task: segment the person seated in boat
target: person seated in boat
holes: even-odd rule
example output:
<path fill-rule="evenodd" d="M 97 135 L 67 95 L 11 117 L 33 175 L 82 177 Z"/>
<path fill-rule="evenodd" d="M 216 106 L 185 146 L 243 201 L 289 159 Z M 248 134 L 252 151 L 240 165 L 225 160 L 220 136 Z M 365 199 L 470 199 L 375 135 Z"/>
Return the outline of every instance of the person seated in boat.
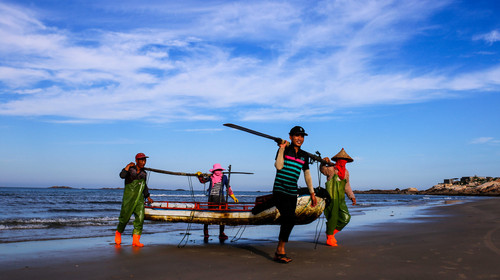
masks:
<path fill-rule="evenodd" d="M 208 170 L 213 174 L 208 177 L 202 176 L 201 172 L 198 172 L 198 178 L 201 183 L 205 183 L 209 182 L 209 186 L 207 192 L 209 197 L 207 202 L 214 203 L 225 203 L 226 201 L 224 193 L 224 187 L 225 187 L 229 196 L 237 203 L 239 202 L 228 183 L 228 179 L 226 175 L 223 174 L 223 169 L 219 163 L 214 164 L 212 169 Z M 219 233 L 219 240 L 227 240 L 228 236 L 224 232 L 225 226 L 220 224 Z M 208 228 L 208 224 L 204 224 L 204 238 L 208 239 L 209 235 Z"/>
<path fill-rule="evenodd" d="M 345 193 L 352 202 L 352 205 L 356 205 L 356 199 L 350 185 L 349 177 L 349 173 L 345 166 L 349 162 L 353 162 L 353 160 L 345 151 L 343 147 L 342 150 L 330 159 L 336 162 L 333 166 L 326 165 L 331 162 L 328 157 L 324 158 L 326 164 L 322 163 L 320 167 L 320 172 L 327 177 L 326 189 L 331 198 L 330 203 L 325 207 L 324 214 L 327 221 L 326 224 L 327 245 L 332 246 L 337 246 L 337 241 L 335 237 L 335 234 L 342 230 L 350 221 L 350 215 L 345 200 Z"/>
<path fill-rule="evenodd" d="M 118 226 L 115 235 L 115 243 L 120 246 L 121 242 L 121 235 L 133 213 L 135 217 L 133 224 L 134 225 L 133 236 L 133 241 L 132 246 L 141 247 L 145 246 L 140 241 L 140 237 L 142 233 L 144 218 L 144 213 L 145 209 L 144 204 L 144 200 L 147 199 L 148 203 L 154 203 L 150 196 L 147 184 L 147 174 L 144 169 L 147 157 L 144 153 L 138 153 L 135 157 L 135 163 L 131 162 L 126 167 L 122 169 L 119 175 L 121 179 L 125 179 L 125 184 Z"/>
<path fill-rule="evenodd" d="M 290 144 L 288 141 L 278 144 L 279 148 L 276 157 L 275 162 L 276 174 L 273 189 L 273 199 L 276 206 L 280 213 L 280 229 L 278 245 L 275 253 L 274 260 L 281 263 L 288 263 L 293 260 L 285 254 L 285 245 L 288 241 L 291 232 L 295 224 L 295 213 L 297 201 L 298 189 L 298 180 L 303 169 L 304 176 L 312 201 L 311 206 L 315 207 L 317 203 L 309 168 L 309 158 L 308 154 L 300 149 L 304 141 L 304 137 L 308 135 L 303 128 L 299 126 L 295 126 L 289 131 Z"/>

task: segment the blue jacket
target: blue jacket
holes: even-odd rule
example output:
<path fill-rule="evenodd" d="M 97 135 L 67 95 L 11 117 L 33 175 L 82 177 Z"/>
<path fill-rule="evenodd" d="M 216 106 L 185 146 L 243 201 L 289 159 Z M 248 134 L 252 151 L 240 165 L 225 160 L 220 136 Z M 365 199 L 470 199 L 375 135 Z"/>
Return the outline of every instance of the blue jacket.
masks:
<path fill-rule="evenodd" d="M 228 179 L 226 175 L 223 175 L 222 180 L 222 186 L 220 196 L 224 197 L 224 186 L 225 186 L 227 190 L 229 195 L 233 194 L 233 193 L 229 185 L 228 184 Z M 212 182 L 212 177 L 209 177 L 209 187 L 207 191 L 207 195 L 210 195 L 211 190 L 213 185 Z"/>

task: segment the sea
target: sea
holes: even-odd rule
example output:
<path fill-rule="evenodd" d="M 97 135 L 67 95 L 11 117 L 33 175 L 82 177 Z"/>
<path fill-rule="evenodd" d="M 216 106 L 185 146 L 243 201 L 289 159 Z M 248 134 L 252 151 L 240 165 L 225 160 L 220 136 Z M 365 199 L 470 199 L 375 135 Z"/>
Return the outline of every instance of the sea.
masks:
<path fill-rule="evenodd" d="M 112 242 L 120 211 L 123 189 L 86 189 L 64 188 L 24 188 L 0 187 L 0 244 L 53 240 L 72 240 L 105 237 L 107 241 Z M 478 197 L 421 195 L 371 194 L 357 194 L 357 203 L 354 207 L 346 197 L 352 218 L 346 229 L 353 230 L 361 230 L 366 226 L 387 222 L 413 222 L 410 218 L 425 215 L 424 209 L 436 206 L 444 206 L 454 203 L 482 199 Z M 148 236 L 163 236 L 155 242 L 170 244 L 179 244 L 188 240 L 197 240 L 202 239 L 201 225 L 190 225 L 183 223 L 170 223 L 145 220 L 142 240 L 147 243 Z M 275 241 L 280 226 L 226 226 L 226 233 L 233 241 L 240 239 L 248 241 Z M 203 191 L 150 189 L 152 199 L 156 201 L 206 201 L 207 198 Z M 311 224 L 298 226 L 298 238 L 311 240 L 320 232 L 324 231 L 324 216 Z M 236 197 L 242 202 L 254 202 L 257 196 L 269 194 L 271 192 L 235 191 Z M 125 236 L 131 235 L 133 216 L 124 233 Z M 214 225 L 210 227 L 211 235 L 218 235 L 218 226 Z M 292 238 L 296 235 L 294 230 Z"/>

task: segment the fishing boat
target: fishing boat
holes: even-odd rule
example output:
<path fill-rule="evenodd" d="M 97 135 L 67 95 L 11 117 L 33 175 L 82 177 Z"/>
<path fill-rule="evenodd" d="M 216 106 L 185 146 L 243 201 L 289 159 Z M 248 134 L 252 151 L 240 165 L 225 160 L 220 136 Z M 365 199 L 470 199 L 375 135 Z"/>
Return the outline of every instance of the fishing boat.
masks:
<path fill-rule="evenodd" d="M 259 225 L 278 224 L 279 212 L 272 202 L 272 195 L 258 196 L 254 203 L 249 202 L 243 203 L 227 203 L 191 202 L 177 202 L 159 201 L 145 206 L 145 220 L 162 221 L 176 223 L 197 223 L 204 224 L 235 225 Z M 300 194 L 297 199 L 296 216 L 296 224 L 307 224 L 312 222 L 320 216 L 325 208 L 326 203 L 326 199 L 317 195 L 317 203 L 316 207 L 311 207 L 311 200 L 309 194 Z"/>

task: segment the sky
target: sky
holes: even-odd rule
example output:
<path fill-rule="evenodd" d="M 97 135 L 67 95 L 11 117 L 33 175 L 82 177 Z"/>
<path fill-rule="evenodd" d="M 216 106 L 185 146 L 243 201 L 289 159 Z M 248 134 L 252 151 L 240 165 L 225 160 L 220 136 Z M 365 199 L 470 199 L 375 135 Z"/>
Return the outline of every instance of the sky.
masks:
<path fill-rule="evenodd" d="M 214 163 L 253 175 L 231 175 L 233 190 L 271 190 L 275 174 L 274 162 L 277 146 L 273 141 L 223 126 L 232 123 L 287 140 L 289 129 L 298 124 L 308 133 L 302 148 L 311 153 L 320 152 L 322 157 L 331 157 L 343 148 L 355 161 L 347 165 L 353 190 L 409 188 L 427 189 L 447 178 L 478 175 L 500 177 L 500 2 L 471 0 L 258 1 L 108 1 L 0 0 L 0 187 L 36 187 L 67 186 L 80 188 L 123 187 L 118 174 L 140 151 L 149 156 L 147 167 L 180 172 L 208 172 Z M 149 188 L 203 190 L 203 185 L 186 177 L 150 173 Z M 319 176 L 315 162 L 310 166 L 315 186 L 324 186 L 325 176 Z M 298 185 L 306 186 L 302 176 Z"/>

